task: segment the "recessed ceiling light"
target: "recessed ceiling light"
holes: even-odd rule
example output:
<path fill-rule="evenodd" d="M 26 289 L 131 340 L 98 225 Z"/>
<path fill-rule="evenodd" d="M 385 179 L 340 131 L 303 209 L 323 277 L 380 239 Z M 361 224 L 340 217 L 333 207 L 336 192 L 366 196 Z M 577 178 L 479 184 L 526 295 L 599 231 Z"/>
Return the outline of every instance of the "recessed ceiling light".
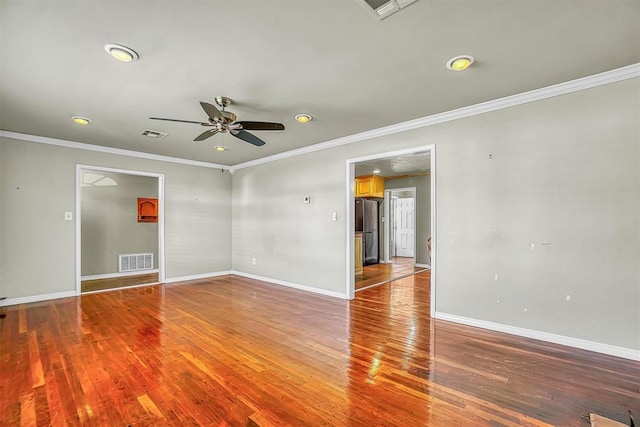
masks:
<path fill-rule="evenodd" d="M 87 125 L 91 123 L 91 121 L 89 118 L 78 116 L 73 116 L 72 119 L 76 124 L 81 125 Z"/>
<path fill-rule="evenodd" d="M 374 169 L 373 172 L 373 174 L 377 174 L 381 173 L 381 170 L 379 169 Z"/>
<path fill-rule="evenodd" d="M 128 63 L 137 60 L 139 57 L 137 53 L 131 49 L 121 45 L 112 44 L 108 44 L 104 46 L 106 52 L 110 54 L 114 58 L 118 61 Z"/>
<path fill-rule="evenodd" d="M 300 123 L 306 123 L 312 120 L 313 119 L 311 115 L 307 114 L 299 114 L 295 116 L 295 120 L 299 122 Z"/>
<path fill-rule="evenodd" d="M 227 151 L 228 149 L 227 147 L 221 146 L 214 146 L 215 150 L 220 152 Z"/>
<path fill-rule="evenodd" d="M 450 70 L 457 71 L 462 71 L 466 69 L 474 63 L 474 58 L 469 55 L 461 55 L 451 59 L 446 63 L 446 67 Z"/>

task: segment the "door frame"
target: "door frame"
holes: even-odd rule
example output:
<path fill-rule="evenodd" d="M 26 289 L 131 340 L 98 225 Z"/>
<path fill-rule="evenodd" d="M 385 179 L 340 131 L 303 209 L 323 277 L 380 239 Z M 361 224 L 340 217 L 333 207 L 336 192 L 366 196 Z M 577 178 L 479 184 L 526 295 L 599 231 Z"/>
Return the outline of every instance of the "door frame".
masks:
<path fill-rule="evenodd" d="M 164 227 L 165 178 L 164 174 L 149 172 L 106 167 L 80 164 L 76 164 L 76 205 L 75 209 L 76 213 L 76 240 L 75 244 L 76 256 L 76 295 L 82 295 L 81 286 L 81 226 L 82 222 L 81 207 L 81 195 L 82 171 L 88 171 L 109 172 L 148 177 L 158 178 L 158 257 L 159 283 L 163 284 L 165 280 L 165 248 Z"/>
<path fill-rule="evenodd" d="M 355 164 L 371 160 L 428 152 L 430 153 L 430 169 L 431 211 L 430 220 L 432 243 L 431 266 L 431 289 L 430 316 L 434 317 L 436 310 L 436 303 L 437 277 L 436 273 L 437 261 L 437 250 L 436 205 L 437 201 L 436 192 L 436 164 L 436 144 L 428 145 L 354 158 L 346 159 L 346 180 L 345 185 L 346 219 L 346 246 L 347 250 L 346 265 L 345 290 L 346 297 L 350 300 L 355 298 L 354 254 L 355 224 L 354 188 L 355 172 Z"/>
<path fill-rule="evenodd" d="M 417 187 L 406 187 L 404 188 L 397 188 L 385 189 L 384 204 L 384 221 L 383 234 L 384 246 L 383 251 L 385 263 L 392 263 L 390 255 L 391 250 L 390 245 L 390 233 L 392 232 L 389 221 L 391 208 L 390 204 L 392 192 L 401 191 L 407 191 L 412 193 L 412 197 L 414 201 L 413 212 L 414 247 L 413 264 L 415 265 L 417 261 L 417 237 L 416 224 L 417 200 Z"/>

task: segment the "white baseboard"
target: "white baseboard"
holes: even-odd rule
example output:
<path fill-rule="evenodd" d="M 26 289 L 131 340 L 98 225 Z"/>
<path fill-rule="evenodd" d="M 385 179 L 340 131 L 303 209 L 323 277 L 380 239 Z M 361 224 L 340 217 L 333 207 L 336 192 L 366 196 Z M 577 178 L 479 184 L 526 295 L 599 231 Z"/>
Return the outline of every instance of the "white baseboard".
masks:
<path fill-rule="evenodd" d="M 635 350 L 627 348 L 601 343 L 565 336 L 513 326 L 485 321 L 471 318 L 439 312 L 436 312 L 434 317 L 438 319 L 481 328 L 544 341 L 576 348 L 638 361 L 640 361 L 640 350 Z"/>
<path fill-rule="evenodd" d="M 4 300 L 0 300 L 0 307 L 14 305 L 30 303 L 56 299 L 63 298 L 73 297 L 77 296 L 75 289 L 74 291 L 68 291 L 56 293 L 44 294 L 29 296 L 26 297 L 8 298 Z"/>
<path fill-rule="evenodd" d="M 164 284 L 190 281 L 234 274 L 240 276 L 289 287 L 333 297 L 347 299 L 346 294 L 311 287 L 251 274 L 229 270 L 224 271 L 201 274 L 170 278 L 165 279 Z M 73 297 L 77 296 L 76 291 L 67 291 L 58 293 L 44 294 L 25 297 L 13 298 L 8 298 L 4 300 L 0 300 L 0 307 L 14 305 L 30 303 L 69 297 Z M 136 285 L 123 288 L 117 288 L 111 290 L 121 290 L 136 287 L 155 285 L 156 283 L 150 284 Z M 108 290 L 101 290 L 99 291 L 87 292 L 81 293 L 84 295 L 97 292 L 110 291 Z"/>
<path fill-rule="evenodd" d="M 233 271 L 232 274 L 244 277 L 279 285 L 293 288 L 309 292 L 316 293 L 337 298 L 344 299 L 348 299 L 346 293 L 331 291 L 307 286 L 262 276 L 237 271 Z"/>
<path fill-rule="evenodd" d="M 224 271 L 208 273 L 193 275 L 179 277 L 171 278 L 165 278 L 164 283 L 169 284 L 167 283 L 172 283 L 196 280 L 209 278 L 227 275 L 235 274 L 233 271 L 229 270 L 228 271 Z"/>
<path fill-rule="evenodd" d="M 111 273 L 99 274 L 95 275 L 81 276 L 81 281 L 89 280 L 106 279 L 108 278 L 125 277 L 148 274 L 154 273 L 158 273 L 160 269 L 149 269 L 147 270 L 143 270 L 132 272 L 125 272 Z"/>
<path fill-rule="evenodd" d="M 414 266 L 420 268 L 431 269 L 431 266 L 429 264 L 425 264 L 418 263 L 414 264 Z"/>

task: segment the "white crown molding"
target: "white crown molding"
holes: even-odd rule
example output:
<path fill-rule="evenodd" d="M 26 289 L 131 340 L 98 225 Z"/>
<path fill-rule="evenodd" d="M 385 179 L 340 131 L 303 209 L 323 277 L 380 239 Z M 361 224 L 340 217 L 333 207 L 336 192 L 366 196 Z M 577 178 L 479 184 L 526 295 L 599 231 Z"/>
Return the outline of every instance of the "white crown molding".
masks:
<path fill-rule="evenodd" d="M 3 137 L 32 142 L 84 150 L 131 157 L 139 158 L 158 161 L 210 168 L 229 170 L 229 166 L 200 161 L 179 158 L 135 151 L 116 148 L 83 143 L 40 136 L 18 133 L 4 130 L 0 130 L 0 137 Z"/>
<path fill-rule="evenodd" d="M 228 270 L 226 271 L 214 272 L 202 274 L 193 275 L 185 276 L 170 278 L 166 278 L 164 282 L 166 284 L 196 280 L 211 278 L 221 276 L 235 274 L 233 271 Z"/>
<path fill-rule="evenodd" d="M 76 297 L 76 290 L 56 293 L 42 294 L 24 297 L 8 298 L 4 300 L 0 300 L 0 307 L 44 301 L 56 299 L 72 297 Z"/>
<path fill-rule="evenodd" d="M 210 168 L 228 170 L 233 174 L 236 170 L 349 144 L 357 142 L 468 117 L 575 92 L 633 78 L 640 77 L 640 62 L 631 65 L 585 77 L 522 93 L 501 98 L 384 127 L 327 141 L 261 158 L 231 166 L 140 152 L 77 142 L 0 130 L 0 137 L 4 137 L 46 144 L 146 159 Z"/>
<path fill-rule="evenodd" d="M 297 289 L 305 291 L 319 294 L 332 297 L 343 299 L 347 299 L 347 295 L 345 293 L 326 290 L 293 283 L 276 279 L 238 271 L 233 270 L 232 274 L 243 277 L 258 280 L 265 282 Z"/>
<path fill-rule="evenodd" d="M 640 63 L 624 67 L 550 86 L 473 105 L 396 124 L 315 144 L 231 166 L 230 170 L 232 173 L 240 169 L 267 163 L 357 142 L 437 124 L 481 114 L 571 93 L 613 83 L 633 78 L 640 77 Z"/>
<path fill-rule="evenodd" d="M 441 312 L 436 312 L 434 317 L 438 319 L 494 331 L 501 332 L 524 337 L 591 351 L 632 360 L 640 361 L 640 350 L 637 350 L 616 346 L 560 335 L 539 331 L 497 323 L 470 318 Z"/>

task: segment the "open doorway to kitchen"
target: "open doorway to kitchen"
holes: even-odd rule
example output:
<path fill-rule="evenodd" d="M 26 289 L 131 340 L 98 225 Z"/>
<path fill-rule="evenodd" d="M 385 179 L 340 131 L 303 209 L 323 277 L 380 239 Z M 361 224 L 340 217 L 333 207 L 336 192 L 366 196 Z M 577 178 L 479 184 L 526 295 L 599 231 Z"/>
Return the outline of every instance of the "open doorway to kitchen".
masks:
<path fill-rule="evenodd" d="M 164 177 L 160 174 L 91 166 L 77 165 L 76 172 L 76 290 L 78 294 L 120 288 L 160 283 L 164 281 L 163 212 Z"/>
<path fill-rule="evenodd" d="M 428 240 L 435 249 L 435 207 L 435 146 L 426 146 L 347 160 L 348 186 L 347 190 L 348 240 L 348 263 L 347 295 L 353 299 L 356 291 L 384 283 L 431 268 L 435 268 L 435 252 L 428 247 Z M 360 263 L 362 259 L 367 259 L 367 244 L 363 244 L 366 240 L 368 230 L 358 228 L 359 221 L 358 210 L 359 199 L 374 200 L 378 207 L 378 241 L 378 263 Z M 377 187 L 371 185 L 372 193 L 362 197 L 363 185 L 372 175 L 378 182 Z M 435 292 L 431 292 L 432 304 L 435 299 Z M 382 193 L 379 183 L 383 179 Z"/>

